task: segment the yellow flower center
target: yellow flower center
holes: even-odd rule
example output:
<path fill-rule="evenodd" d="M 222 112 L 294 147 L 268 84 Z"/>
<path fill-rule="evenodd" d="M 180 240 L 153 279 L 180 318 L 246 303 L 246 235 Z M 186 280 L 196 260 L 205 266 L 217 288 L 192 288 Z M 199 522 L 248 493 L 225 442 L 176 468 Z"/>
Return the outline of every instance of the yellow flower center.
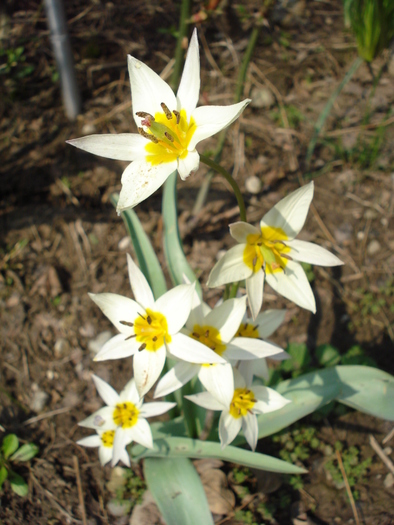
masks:
<path fill-rule="evenodd" d="M 271 273 L 283 271 L 288 261 L 286 254 L 290 252 L 290 248 L 283 243 L 289 238 L 281 228 L 271 227 L 261 227 L 261 234 L 248 234 L 246 241 L 246 245 L 243 256 L 244 263 L 256 273 L 264 266 L 266 273 Z"/>
<path fill-rule="evenodd" d="M 114 430 L 104 432 L 101 436 L 101 440 L 104 447 L 112 448 L 114 440 L 115 432 Z"/>
<path fill-rule="evenodd" d="M 140 350 L 144 350 L 145 349 L 149 351 L 155 352 L 165 344 L 171 342 L 171 337 L 168 333 L 168 325 L 165 316 L 159 312 L 154 312 L 147 308 L 145 316 L 139 315 L 134 322 L 134 329 L 137 341 L 141 343 Z"/>
<path fill-rule="evenodd" d="M 257 400 L 255 399 L 253 391 L 245 388 L 238 388 L 235 389 L 232 401 L 230 405 L 230 415 L 235 418 L 245 417 L 253 408 Z"/>
<path fill-rule="evenodd" d="M 258 338 L 259 338 L 259 334 L 257 329 L 259 325 L 254 325 L 247 323 L 241 323 L 241 324 L 235 336 L 236 337 Z"/>
<path fill-rule="evenodd" d="M 198 325 L 194 325 L 192 334 L 189 336 L 205 345 L 212 350 L 217 354 L 221 356 L 225 350 L 226 346 L 221 340 L 220 332 L 214 327 L 206 325 L 202 326 Z M 211 363 L 206 363 L 201 366 L 211 366 Z"/>
<path fill-rule="evenodd" d="M 179 158 L 183 159 L 187 156 L 188 152 L 187 148 L 196 129 L 196 123 L 192 117 L 188 122 L 185 110 L 171 112 L 163 102 L 162 104 L 163 112 L 157 112 L 154 116 L 141 112 L 137 113 L 138 116 L 144 117 L 142 124 L 145 128 L 139 128 L 140 134 L 151 141 L 144 147 L 147 153 L 146 160 L 153 165 L 171 162 Z"/>
<path fill-rule="evenodd" d="M 114 410 L 113 415 L 113 420 L 116 425 L 122 427 L 123 429 L 130 428 L 136 424 L 138 420 L 139 411 L 136 407 L 132 402 L 123 402 L 117 404 Z"/>

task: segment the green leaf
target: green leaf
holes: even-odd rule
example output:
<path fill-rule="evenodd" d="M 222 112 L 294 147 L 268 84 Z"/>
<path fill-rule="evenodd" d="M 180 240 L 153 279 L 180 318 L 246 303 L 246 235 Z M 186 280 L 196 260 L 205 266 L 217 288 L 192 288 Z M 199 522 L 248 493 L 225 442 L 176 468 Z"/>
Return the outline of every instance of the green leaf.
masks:
<path fill-rule="evenodd" d="M 146 457 L 179 458 L 192 458 L 196 459 L 207 458 L 215 458 L 234 463 L 236 463 L 246 466 L 274 472 L 283 473 L 298 474 L 305 473 L 305 470 L 289 463 L 270 456 L 231 446 L 222 449 L 219 443 L 208 441 L 203 441 L 187 438 L 171 437 L 155 440 L 154 445 L 154 449 L 147 449 L 140 445 L 132 446 L 132 456 L 136 460 Z"/>
<path fill-rule="evenodd" d="M 2 443 L 2 452 L 4 456 L 6 459 L 17 450 L 19 445 L 19 441 L 16 435 L 14 434 L 10 434 L 6 436 L 5 436 Z"/>
<path fill-rule="evenodd" d="M 169 459 L 147 458 L 144 462 L 144 473 L 147 484 L 167 524 L 174 525 L 212 525 L 214 524 L 205 493 L 200 479 L 192 463 L 187 458 Z"/>
<path fill-rule="evenodd" d="M 148 237 L 144 230 L 138 217 L 134 210 L 130 209 L 120 213 L 125 224 L 132 241 L 136 256 L 137 256 L 140 268 L 147 280 L 153 292 L 155 299 L 157 299 L 167 291 L 164 275 L 159 262 Z M 119 198 L 119 194 L 112 194 L 110 199 L 115 208 Z"/>
<path fill-rule="evenodd" d="M 341 357 L 339 352 L 336 348 L 329 344 L 324 344 L 319 346 L 316 350 L 316 356 L 320 365 L 325 367 L 337 365 L 341 361 Z"/>
<path fill-rule="evenodd" d="M 0 490 L 2 486 L 8 475 L 8 472 L 5 466 L 1 466 L 0 471 Z"/>
<path fill-rule="evenodd" d="M 11 461 L 16 462 L 24 462 L 29 460 L 36 456 L 39 450 L 39 448 L 33 443 L 29 443 L 25 444 L 16 451 L 10 458 Z"/>
<path fill-rule="evenodd" d="M 175 170 L 168 178 L 164 185 L 162 209 L 164 228 L 164 251 L 169 273 L 172 281 L 174 285 L 184 284 L 184 274 L 192 283 L 196 281 L 196 290 L 201 298 L 201 286 L 196 277 L 185 256 L 179 232 L 178 224 L 177 211 L 176 185 L 177 179 L 177 173 Z"/>
<path fill-rule="evenodd" d="M 9 473 L 9 479 L 11 486 L 12 490 L 18 495 L 22 497 L 26 497 L 28 494 L 28 486 L 24 479 L 18 474 L 10 470 Z"/>
<path fill-rule="evenodd" d="M 304 368 L 309 365 L 311 359 L 309 351 L 305 343 L 289 343 L 286 350 L 290 355 L 291 359 L 286 360 L 281 363 L 281 369 L 286 372 L 290 372 L 294 370 L 298 370 Z"/>

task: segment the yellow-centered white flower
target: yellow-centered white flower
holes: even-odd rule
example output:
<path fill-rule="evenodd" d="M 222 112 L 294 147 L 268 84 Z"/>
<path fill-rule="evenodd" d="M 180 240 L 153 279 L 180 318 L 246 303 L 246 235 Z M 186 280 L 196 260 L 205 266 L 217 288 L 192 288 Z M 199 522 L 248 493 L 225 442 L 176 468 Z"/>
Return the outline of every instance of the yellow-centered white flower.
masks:
<path fill-rule="evenodd" d="M 219 436 L 222 448 L 224 448 L 232 442 L 242 428 L 246 440 L 252 449 L 255 450 L 258 438 L 258 424 L 256 415 L 271 412 L 281 408 L 290 402 L 273 389 L 258 385 L 248 386 L 241 374 L 236 370 L 234 370 L 235 389 L 230 403 L 224 404 L 216 398 L 209 392 L 203 392 L 193 395 L 189 395 L 185 397 L 200 406 L 209 410 L 218 410 L 222 411 L 219 421 Z"/>
<path fill-rule="evenodd" d="M 189 362 L 181 361 L 175 364 L 168 373 L 161 378 L 155 390 L 155 397 L 161 397 L 170 393 L 181 387 L 196 375 L 207 390 L 225 405 L 231 402 L 234 392 L 233 365 L 242 360 L 251 360 L 283 353 L 282 349 L 276 345 L 262 340 L 235 336 L 246 309 L 246 297 L 228 300 L 211 310 L 206 304 L 202 303 L 197 294 L 194 293 L 193 307 L 183 332 L 189 336 L 191 341 L 196 341 L 204 345 L 223 359 L 223 364 L 208 361 L 201 364 L 193 364 Z"/>
<path fill-rule="evenodd" d="M 130 380 L 119 394 L 107 383 L 98 377 L 93 375 L 93 379 L 98 392 L 107 406 L 103 407 L 81 422 L 79 426 L 95 429 L 99 434 L 100 444 L 96 445 L 97 436 L 90 436 L 78 442 L 85 446 L 99 446 L 100 461 L 104 464 L 111 460 L 114 467 L 120 459 L 127 465 L 131 464 L 125 447 L 134 441 L 148 448 L 153 448 L 153 442 L 151 430 L 146 418 L 161 415 L 174 407 L 176 403 L 164 402 L 156 402 L 144 404 L 142 399 L 138 393 L 134 379 Z"/>
<path fill-rule="evenodd" d="M 92 299 L 117 328 L 120 333 L 109 340 L 95 357 L 96 361 L 123 358 L 133 356 L 133 368 L 136 385 L 140 396 L 145 395 L 153 385 L 159 377 L 165 363 L 167 350 L 174 356 L 193 363 L 202 363 L 210 360 L 214 362 L 225 362 L 222 358 L 197 341 L 191 342 L 189 338 L 180 332 L 188 317 L 191 309 L 194 292 L 194 285 L 190 284 L 180 285 L 167 292 L 155 301 L 151 289 L 142 272 L 135 264 L 131 257 L 127 255 L 129 279 L 134 294 L 135 300 L 112 293 L 89 294 Z"/>
<path fill-rule="evenodd" d="M 200 86 L 200 68 L 197 30 L 193 31 L 177 96 L 161 78 L 146 65 L 132 56 L 128 56 L 128 63 L 134 119 L 140 134 L 94 135 L 68 141 L 72 145 L 99 156 L 131 162 L 122 175 L 122 188 L 117 206 L 118 212 L 131 208 L 147 198 L 162 185 L 171 173 L 177 169 L 182 181 L 199 168 L 199 155 L 196 150 L 196 145 L 201 141 L 210 137 L 231 124 L 242 112 L 250 100 L 227 106 L 205 106 L 197 108 Z"/>
<path fill-rule="evenodd" d="M 211 271 L 208 281 L 208 287 L 214 287 L 245 279 L 249 304 L 253 319 L 257 317 L 262 305 L 264 279 L 277 292 L 298 305 L 311 311 L 316 312 L 315 298 L 305 273 L 300 262 L 324 266 L 335 266 L 343 264 L 341 260 L 327 250 L 313 243 L 297 240 L 295 238 L 303 227 L 313 197 L 314 187 L 312 182 L 292 193 L 280 201 L 263 217 L 258 228 L 244 222 L 238 222 L 230 225 L 230 234 L 239 244 L 229 250 L 218 262 Z"/>

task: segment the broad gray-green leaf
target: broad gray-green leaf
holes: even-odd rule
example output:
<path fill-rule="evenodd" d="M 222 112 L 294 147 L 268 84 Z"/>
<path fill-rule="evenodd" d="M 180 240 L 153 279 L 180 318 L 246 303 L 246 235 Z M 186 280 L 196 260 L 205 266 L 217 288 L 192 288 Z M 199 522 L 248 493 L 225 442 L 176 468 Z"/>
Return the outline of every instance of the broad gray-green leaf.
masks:
<path fill-rule="evenodd" d="M 281 473 L 299 474 L 307 472 L 305 470 L 289 463 L 273 457 L 232 446 L 228 446 L 222 450 L 220 443 L 196 440 L 188 438 L 168 437 L 155 440 L 154 445 L 154 449 L 147 449 L 139 445 L 132 447 L 132 454 L 135 460 L 145 457 L 188 458 L 200 459 L 203 458 L 215 458 L 234 463 L 269 471 Z"/>
<path fill-rule="evenodd" d="M 164 275 L 159 262 L 149 239 L 142 226 L 137 214 L 131 209 L 121 212 L 121 216 L 126 226 L 126 228 L 131 238 L 135 253 L 138 259 L 140 268 L 148 282 L 156 299 L 165 293 L 167 289 Z M 110 199 L 115 208 L 119 198 L 119 194 L 112 194 Z"/>
<path fill-rule="evenodd" d="M 28 486 L 24 479 L 18 474 L 12 471 L 9 471 L 9 475 L 8 478 L 10 482 L 12 490 L 18 495 L 22 497 L 26 497 L 28 494 Z"/>
<path fill-rule="evenodd" d="M 17 449 L 19 445 L 19 441 L 16 435 L 14 434 L 9 434 L 5 436 L 3 440 L 1 449 L 3 454 L 6 459 L 12 455 Z"/>
<path fill-rule="evenodd" d="M 194 467 L 189 459 L 183 458 L 172 459 L 148 458 L 144 462 L 144 473 L 147 484 L 167 524 L 172 525 L 213 525 L 213 521 L 204 490 L 200 479 Z"/>
<path fill-rule="evenodd" d="M 29 460 L 36 456 L 39 450 L 39 448 L 33 443 L 27 443 L 22 446 L 11 456 L 10 460 L 14 462 L 24 462 Z"/>
<path fill-rule="evenodd" d="M 177 211 L 176 185 L 177 179 L 177 172 L 175 171 L 169 176 L 164 185 L 162 209 L 164 228 L 164 251 L 169 273 L 173 284 L 176 285 L 184 283 L 184 275 L 192 282 L 196 282 L 196 290 L 201 298 L 201 287 L 196 277 L 185 256 L 179 233 Z"/>

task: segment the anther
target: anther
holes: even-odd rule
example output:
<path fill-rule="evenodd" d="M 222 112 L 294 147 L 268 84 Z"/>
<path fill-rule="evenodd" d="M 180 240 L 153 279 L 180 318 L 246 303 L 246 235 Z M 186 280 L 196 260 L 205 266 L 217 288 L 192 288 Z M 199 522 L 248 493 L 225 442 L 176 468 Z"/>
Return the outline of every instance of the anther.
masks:
<path fill-rule="evenodd" d="M 158 338 L 156 337 L 158 336 L 154 336 L 152 339 L 153 342 L 156 342 Z"/>
<path fill-rule="evenodd" d="M 166 132 L 164 133 L 166 137 L 166 138 L 172 142 L 174 142 L 174 138 L 170 133 Z"/>
<path fill-rule="evenodd" d="M 250 400 L 252 401 L 250 402 L 256 403 L 257 401 L 258 400 L 254 398 Z"/>
<path fill-rule="evenodd" d="M 145 138 L 157 144 L 159 141 L 155 136 L 146 132 L 143 128 L 139 127 L 138 130 L 139 134 Z"/>
<path fill-rule="evenodd" d="M 147 319 L 148 324 L 150 325 L 152 322 L 152 320 L 150 316 L 148 314 L 146 321 Z"/>
<path fill-rule="evenodd" d="M 170 120 L 172 119 L 172 115 L 170 111 L 166 105 L 164 104 L 166 103 L 162 103 L 160 104 L 167 119 Z"/>
<path fill-rule="evenodd" d="M 126 341 L 137 336 L 137 334 L 133 334 L 129 336 L 124 340 Z"/>
<path fill-rule="evenodd" d="M 136 112 L 136 115 L 142 118 L 147 119 L 151 121 L 155 121 L 155 118 L 150 114 L 146 112 Z"/>
<path fill-rule="evenodd" d="M 253 329 L 253 330 L 257 330 L 259 326 L 258 324 L 254 326 Z"/>
<path fill-rule="evenodd" d="M 177 124 L 179 124 L 181 116 L 179 112 L 175 110 L 173 112 L 174 116 L 175 114 Z"/>
<path fill-rule="evenodd" d="M 192 335 L 197 338 L 200 338 L 200 334 L 199 334 L 195 332 L 193 332 Z"/>
<path fill-rule="evenodd" d="M 137 349 L 140 351 L 144 350 L 146 347 L 147 346 L 146 343 L 144 343 Z"/>
<path fill-rule="evenodd" d="M 120 321 L 119 320 L 120 324 L 125 325 L 131 327 L 135 326 L 134 325 L 134 323 L 126 321 Z"/>
<path fill-rule="evenodd" d="M 209 330 L 206 330 L 205 334 L 204 334 L 207 339 L 209 336 Z"/>
<path fill-rule="evenodd" d="M 292 259 L 289 255 L 285 254 L 280 254 L 281 257 L 291 261 Z"/>

